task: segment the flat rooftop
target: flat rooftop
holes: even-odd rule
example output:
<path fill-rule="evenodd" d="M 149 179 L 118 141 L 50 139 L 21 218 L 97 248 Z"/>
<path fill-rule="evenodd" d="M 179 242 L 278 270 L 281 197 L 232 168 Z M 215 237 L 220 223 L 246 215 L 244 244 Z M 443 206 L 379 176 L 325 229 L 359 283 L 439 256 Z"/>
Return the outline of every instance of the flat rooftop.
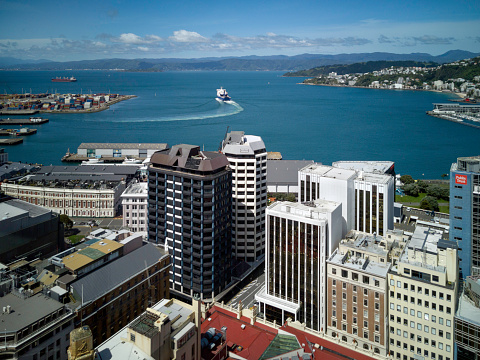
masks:
<path fill-rule="evenodd" d="M 472 301 L 463 293 L 459 298 L 458 303 L 458 308 L 455 316 L 462 319 L 462 320 L 470 322 L 475 324 L 480 327 L 480 308 L 476 307 Z"/>
<path fill-rule="evenodd" d="M 280 184 L 289 184 L 298 185 L 298 171 L 308 165 L 313 164 L 313 160 L 273 160 L 267 159 L 267 185 Z"/>
<path fill-rule="evenodd" d="M 122 195 L 122 196 L 135 195 L 147 195 L 148 193 L 148 183 L 146 182 L 141 182 L 137 183 L 131 183 L 125 190 Z"/>
<path fill-rule="evenodd" d="M 390 161 L 339 161 L 331 163 L 333 167 L 353 170 L 358 171 L 362 171 L 370 173 L 384 174 L 392 168 L 394 167 L 394 162 Z"/>
<path fill-rule="evenodd" d="M 318 175 L 322 177 L 335 179 L 340 180 L 348 180 L 356 177 L 357 173 L 356 171 L 347 169 L 337 168 L 331 166 L 323 165 L 315 163 L 298 170 L 304 173 L 308 173 Z"/>
<path fill-rule="evenodd" d="M 302 216 L 307 218 L 311 218 L 324 219 L 325 215 L 333 211 L 341 205 L 340 203 L 326 200 L 319 199 L 312 202 L 307 202 L 301 203 L 295 202 L 281 201 L 275 202 L 268 207 L 269 211 L 275 211 L 287 214 L 293 214 L 298 216 Z"/>
<path fill-rule="evenodd" d="M 332 264 L 342 266 L 349 269 L 385 278 L 386 277 L 391 266 L 391 262 L 383 263 L 379 263 L 362 258 L 358 258 L 355 256 L 350 256 L 346 253 L 342 254 L 337 248 L 327 261 Z"/>
<path fill-rule="evenodd" d="M 192 315 L 193 311 L 190 307 L 186 307 L 176 301 L 172 301 L 168 299 L 163 299 L 152 308 L 168 316 L 169 320 L 173 323 L 171 323 L 172 330 L 176 330 L 178 328 L 187 321 L 191 315 Z"/>
<path fill-rule="evenodd" d="M 0 313 L 0 320 L 2 329 L 7 329 L 8 332 L 13 331 L 18 331 L 63 308 L 64 305 L 53 299 L 42 294 L 37 294 L 33 296 L 22 299 L 10 293 L 0 298 L 0 308 L 6 307 L 7 305 L 11 305 L 11 314 Z"/>
<path fill-rule="evenodd" d="M 81 143 L 77 149 L 140 149 L 163 150 L 167 148 L 167 143 Z"/>

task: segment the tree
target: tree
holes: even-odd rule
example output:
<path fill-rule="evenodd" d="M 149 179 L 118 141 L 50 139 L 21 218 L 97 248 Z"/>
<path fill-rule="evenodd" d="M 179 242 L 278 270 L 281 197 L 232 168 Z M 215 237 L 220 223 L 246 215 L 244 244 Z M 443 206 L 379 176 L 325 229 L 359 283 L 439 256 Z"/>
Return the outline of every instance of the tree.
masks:
<path fill-rule="evenodd" d="M 419 180 L 416 182 L 419 192 L 422 193 L 426 193 L 428 185 L 428 184 L 421 180 Z"/>
<path fill-rule="evenodd" d="M 66 230 L 67 229 L 71 229 L 73 226 L 73 221 L 65 214 L 61 214 L 60 216 L 60 220 L 64 225 Z"/>
<path fill-rule="evenodd" d="M 419 193 L 418 187 L 413 183 L 412 183 L 404 186 L 403 189 L 406 195 L 410 196 L 417 197 Z"/>
<path fill-rule="evenodd" d="M 414 180 L 412 176 L 410 175 L 403 175 L 400 177 L 400 181 L 405 185 L 409 184 L 414 183 Z"/>
<path fill-rule="evenodd" d="M 442 197 L 442 188 L 439 186 L 434 184 L 432 185 L 428 185 L 426 191 L 427 195 L 434 197 L 438 199 Z"/>
<path fill-rule="evenodd" d="M 430 196 L 427 196 L 423 198 L 420 203 L 420 207 L 421 209 L 437 211 L 439 210 L 439 206 L 437 201 L 434 197 Z"/>

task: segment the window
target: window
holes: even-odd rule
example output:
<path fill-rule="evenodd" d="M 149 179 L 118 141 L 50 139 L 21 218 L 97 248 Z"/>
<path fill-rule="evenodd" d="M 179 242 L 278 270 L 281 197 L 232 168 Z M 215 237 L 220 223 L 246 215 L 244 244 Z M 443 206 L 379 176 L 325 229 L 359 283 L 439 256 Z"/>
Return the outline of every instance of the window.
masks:
<path fill-rule="evenodd" d="M 397 281 L 397 287 L 401 288 L 401 281 Z M 392 285 L 393 285 L 393 284 L 392 283 Z"/>
<path fill-rule="evenodd" d="M 363 283 L 365 284 L 369 284 L 369 277 L 367 276 L 363 276 Z"/>
<path fill-rule="evenodd" d="M 425 325 L 424 328 L 424 332 L 428 333 L 429 331 L 429 326 Z"/>
<path fill-rule="evenodd" d="M 410 326 L 411 328 L 415 328 L 415 322 L 414 321 L 410 321 Z"/>
<path fill-rule="evenodd" d="M 451 320 L 446 320 L 446 326 L 449 327 L 451 326 Z"/>
<path fill-rule="evenodd" d="M 347 288 L 347 286 L 346 282 L 343 282 L 342 284 L 342 288 L 345 289 Z"/>
<path fill-rule="evenodd" d="M 366 299 L 364 299 L 364 306 L 368 306 L 368 300 Z"/>
<path fill-rule="evenodd" d="M 347 270 L 343 270 L 341 271 L 341 275 L 343 278 L 347 278 L 348 276 L 348 272 Z"/>
<path fill-rule="evenodd" d="M 332 285 L 335 286 L 336 286 L 336 281 L 334 278 L 332 281 Z"/>
<path fill-rule="evenodd" d="M 395 285 L 395 283 L 394 279 L 390 279 L 390 285 L 393 286 Z"/>

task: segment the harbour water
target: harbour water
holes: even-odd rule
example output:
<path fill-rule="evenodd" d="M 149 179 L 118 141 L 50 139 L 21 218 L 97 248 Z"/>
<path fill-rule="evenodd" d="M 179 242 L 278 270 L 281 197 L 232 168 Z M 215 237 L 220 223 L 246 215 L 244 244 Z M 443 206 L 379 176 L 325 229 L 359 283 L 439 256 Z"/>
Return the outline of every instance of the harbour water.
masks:
<path fill-rule="evenodd" d="M 240 130 L 262 137 L 269 151 L 280 151 L 285 159 L 309 159 L 328 164 L 341 160 L 390 160 L 395 162 L 397 173 L 410 174 L 416 178 L 434 179 L 449 171 L 450 165 L 459 156 L 480 155 L 480 130 L 425 115 L 432 107 L 432 103 L 445 102 L 454 95 L 433 92 L 344 88 L 299 85 L 301 78 L 284 78 L 280 72 L 185 72 L 139 73 L 108 71 L 67 71 L 63 72 L 31 71 L 1 71 L 0 76 L 0 87 L 4 93 L 40 92 L 81 93 L 86 94 L 104 92 L 138 95 L 136 98 L 113 105 L 109 110 L 90 114 L 44 114 L 51 122 L 37 126 L 38 131 L 35 136 L 26 137 L 21 145 L 5 147 L 11 161 L 60 165 L 62 157 L 68 149 L 74 153 L 81 142 L 119 142 L 166 143 L 170 145 L 185 143 L 200 145 L 207 150 L 216 150 L 227 129 Z M 225 87 L 234 101 L 233 105 L 215 102 L 216 88 Z M 57 76 L 75 76 L 78 81 L 73 83 L 52 83 L 51 79 Z"/>

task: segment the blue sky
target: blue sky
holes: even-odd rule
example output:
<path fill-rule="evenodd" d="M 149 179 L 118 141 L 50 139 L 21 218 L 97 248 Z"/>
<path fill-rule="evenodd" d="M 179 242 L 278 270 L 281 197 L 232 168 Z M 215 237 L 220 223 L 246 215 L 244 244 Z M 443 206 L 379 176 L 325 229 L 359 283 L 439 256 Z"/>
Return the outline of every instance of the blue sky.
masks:
<path fill-rule="evenodd" d="M 285 1 L 190 1 L 142 1 L 107 0 L 103 1 L 40 1 L 0 0 L 0 57 L 14 57 L 22 59 L 45 59 L 60 61 L 111 58 L 185 58 L 258 55 L 295 55 L 305 53 L 328 54 L 372 52 L 376 51 L 402 53 L 422 52 L 438 55 L 450 50 L 457 49 L 480 52 L 480 1 L 409 0 L 401 1 L 327 1 L 323 0 Z"/>

